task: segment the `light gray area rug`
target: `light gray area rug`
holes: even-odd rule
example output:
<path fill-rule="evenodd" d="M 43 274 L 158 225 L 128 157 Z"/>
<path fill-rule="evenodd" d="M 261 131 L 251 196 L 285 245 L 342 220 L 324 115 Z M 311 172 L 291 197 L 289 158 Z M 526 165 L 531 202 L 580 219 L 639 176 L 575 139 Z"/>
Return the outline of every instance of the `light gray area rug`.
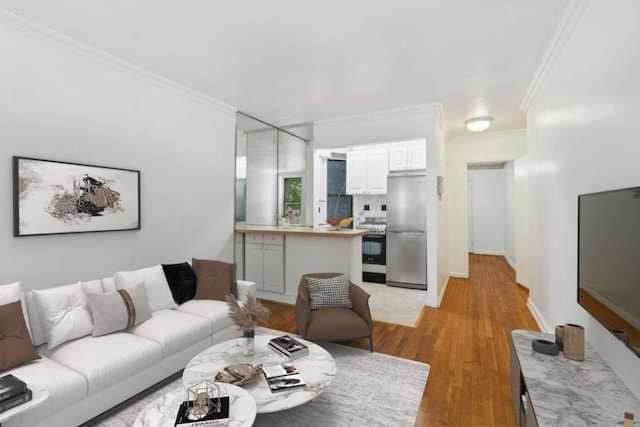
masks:
<path fill-rule="evenodd" d="M 429 372 L 429 365 L 422 363 L 358 349 L 333 343 L 319 343 L 329 351 L 336 361 L 337 367 L 337 375 L 333 383 L 322 395 L 302 406 L 281 412 L 257 415 L 254 426 L 261 427 L 312 426 L 366 426 L 371 427 L 380 426 L 409 427 L 414 425 Z M 116 413 L 97 425 L 109 427 L 120 427 L 131 426 L 137 416 L 148 403 L 165 393 L 181 386 L 183 381 L 178 379 Z"/>
<path fill-rule="evenodd" d="M 372 318 L 378 321 L 398 324 L 410 326 L 415 326 L 425 305 L 427 298 L 427 290 L 422 290 L 393 287 L 377 283 L 363 282 L 360 286 L 371 295 L 369 302 Z"/>

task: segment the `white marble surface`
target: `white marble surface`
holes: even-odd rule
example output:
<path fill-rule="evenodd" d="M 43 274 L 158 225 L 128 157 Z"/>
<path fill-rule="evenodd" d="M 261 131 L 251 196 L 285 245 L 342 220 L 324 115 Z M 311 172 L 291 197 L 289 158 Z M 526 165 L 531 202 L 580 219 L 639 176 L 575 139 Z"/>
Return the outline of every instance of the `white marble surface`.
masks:
<path fill-rule="evenodd" d="M 134 427 L 174 427 L 179 406 L 185 400 L 187 395 L 186 388 L 180 388 L 164 395 L 147 405 L 134 422 Z M 251 426 L 255 420 L 256 412 L 256 403 L 249 393 L 239 387 L 228 384 L 220 383 L 215 383 L 221 387 L 221 395 L 228 395 L 230 398 L 230 406 L 229 427 L 240 427 Z"/>
<path fill-rule="evenodd" d="M 611 426 L 622 425 L 625 411 L 635 414 L 635 426 L 640 426 L 640 402 L 593 348 L 587 343 L 585 347 L 585 360 L 581 362 L 569 360 L 562 355 L 550 356 L 532 351 L 531 342 L 535 339 L 556 340 L 553 335 L 539 332 L 516 330 L 511 333 L 513 342 L 533 408 L 539 426 Z"/>
<path fill-rule="evenodd" d="M 306 389 L 298 389 L 284 392 L 272 393 L 263 377 L 242 387 L 255 398 L 258 413 L 268 413 L 287 409 L 301 405 L 320 395 L 332 382 L 336 374 L 336 364 L 331 355 L 322 347 L 302 339 L 295 338 L 309 346 L 309 355 L 291 361 L 300 372 L 307 385 Z M 186 387 L 205 379 L 212 380 L 218 372 L 227 366 L 243 363 L 266 366 L 284 363 L 289 361 L 287 357 L 283 356 L 268 348 L 268 342 L 271 338 L 285 334 L 283 333 L 273 334 L 267 331 L 259 329 L 255 338 L 255 352 L 253 356 L 243 356 L 242 338 L 224 342 L 206 349 L 189 362 L 183 373 L 183 382 Z"/>

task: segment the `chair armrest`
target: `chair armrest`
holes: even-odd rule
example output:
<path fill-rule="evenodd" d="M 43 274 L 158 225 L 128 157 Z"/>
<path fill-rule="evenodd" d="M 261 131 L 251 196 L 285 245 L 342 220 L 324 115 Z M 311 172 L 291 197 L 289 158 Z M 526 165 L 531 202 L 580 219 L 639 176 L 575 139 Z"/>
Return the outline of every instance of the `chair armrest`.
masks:
<path fill-rule="evenodd" d="M 299 290 L 296 301 L 295 310 L 295 315 L 298 332 L 302 338 L 305 338 L 307 334 L 307 330 L 310 318 L 310 308 L 309 295 L 307 291 L 301 287 Z"/>
<path fill-rule="evenodd" d="M 241 280 L 237 280 L 237 293 L 236 297 L 239 302 L 244 302 L 247 300 L 246 295 L 249 293 L 256 295 L 256 283 L 254 282 Z"/>
<path fill-rule="evenodd" d="M 356 285 L 350 282 L 350 296 L 352 304 L 352 309 L 366 321 L 371 329 L 372 323 L 370 308 L 368 302 L 370 295 L 365 291 Z"/>

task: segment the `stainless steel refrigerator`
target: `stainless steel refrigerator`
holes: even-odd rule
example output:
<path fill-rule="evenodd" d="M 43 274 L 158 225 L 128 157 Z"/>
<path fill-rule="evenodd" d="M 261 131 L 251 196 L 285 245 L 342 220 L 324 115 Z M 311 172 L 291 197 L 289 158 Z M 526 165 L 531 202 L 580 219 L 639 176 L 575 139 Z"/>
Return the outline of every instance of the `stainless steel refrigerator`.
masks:
<path fill-rule="evenodd" d="M 422 173 L 403 173 L 389 174 L 387 180 L 387 208 L 386 249 L 387 254 L 386 265 L 386 285 L 422 289 L 427 289 L 427 245 L 426 222 L 426 177 L 423 171 Z"/>

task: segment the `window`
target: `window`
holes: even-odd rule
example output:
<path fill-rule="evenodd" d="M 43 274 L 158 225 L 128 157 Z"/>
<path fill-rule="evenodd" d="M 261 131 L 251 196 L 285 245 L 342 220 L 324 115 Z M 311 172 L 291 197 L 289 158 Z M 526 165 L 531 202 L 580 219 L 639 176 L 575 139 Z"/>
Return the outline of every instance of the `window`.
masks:
<path fill-rule="evenodd" d="M 289 178 L 284 178 L 284 203 L 283 210 L 285 217 L 289 218 L 291 224 L 299 224 L 300 222 L 302 202 L 302 177 L 291 177 Z"/>

